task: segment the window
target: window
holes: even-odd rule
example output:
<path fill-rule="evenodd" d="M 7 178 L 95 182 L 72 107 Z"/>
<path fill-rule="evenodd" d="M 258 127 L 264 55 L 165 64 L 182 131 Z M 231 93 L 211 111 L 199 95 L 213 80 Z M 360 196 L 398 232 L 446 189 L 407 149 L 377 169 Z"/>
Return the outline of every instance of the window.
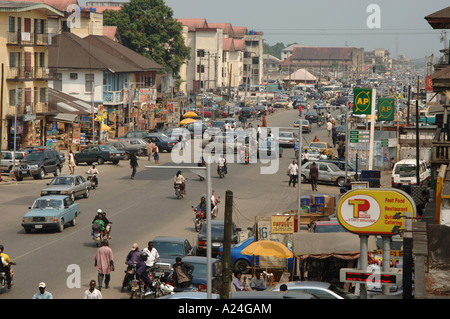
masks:
<path fill-rule="evenodd" d="M 48 101 L 47 92 L 47 88 L 43 87 L 45 88 L 40 88 L 39 93 L 39 100 L 40 102 L 44 102 L 44 103 Z"/>
<path fill-rule="evenodd" d="M 15 93 L 16 95 L 16 90 L 14 89 L 10 90 L 9 91 L 9 102 L 10 106 L 14 106 L 16 103 L 16 98 Z M 23 103 L 23 90 L 19 89 L 18 90 L 18 94 L 17 104 L 19 105 Z"/>
<path fill-rule="evenodd" d="M 9 32 L 15 32 L 15 17 L 11 17 L 10 15 L 9 20 Z"/>
<path fill-rule="evenodd" d="M 197 65 L 197 73 L 203 73 L 205 72 L 205 68 L 204 65 Z"/>
<path fill-rule="evenodd" d="M 54 74 L 53 87 L 54 89 L 60 91 L 62 91 L 62 73 L 56 73 Z"/>
<path fill-rule="evenodd" d="M 94 75 L 95 74 L 85 74 L 85 91 L 87 92 L 91 92 L 93 91 Z"/>
<path fill-rule="evenodd" d="M 70 73 L 70 79 L 73 80 L 77 80 L 78 78 L 78 74 L 76 73 Z"/>
<path fill-rule="evenodd" d="M 19 67 L 20 65 L 20 52 L 10 52 L 10 67 Z"/>

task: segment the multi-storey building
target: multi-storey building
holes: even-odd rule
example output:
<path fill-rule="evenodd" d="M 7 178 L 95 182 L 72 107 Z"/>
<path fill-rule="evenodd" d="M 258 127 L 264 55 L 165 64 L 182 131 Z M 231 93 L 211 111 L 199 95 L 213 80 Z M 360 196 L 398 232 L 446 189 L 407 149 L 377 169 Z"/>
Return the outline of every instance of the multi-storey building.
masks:
<path fill-rule="evenodd" d="M 16 134 L 16 147 L 42 143 L 43 134 L 42 133 L 45 128 L 45 114 L 48 108 L 47 82 L 49 77 L 48 66 L 48 46 L 51 40 L 51 36 L 48 32 L 48 16 L 64 17 L 64 13 L 44 3 L 1 1 L 0 6 L 0 59 L 4 70 L 2 82 L 3 98 L 1 102 L 1 138 L 0 145 L 2 149 L 12 148 L 14 144 L 14 130 Z"/>

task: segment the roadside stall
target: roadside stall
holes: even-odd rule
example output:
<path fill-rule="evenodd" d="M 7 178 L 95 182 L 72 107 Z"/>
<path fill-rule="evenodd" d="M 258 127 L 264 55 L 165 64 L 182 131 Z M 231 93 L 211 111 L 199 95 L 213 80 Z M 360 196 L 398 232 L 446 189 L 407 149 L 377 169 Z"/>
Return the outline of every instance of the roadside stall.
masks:
<path fill-rule="evenodd" d="M 349 285 L 342 285 L 339 280 L 341 268 L 358 268 L 358 260 L 360 257 L 360 240 L 358 235 L 349 232 L 327 233 L 319 233 L 302 232 L 293 234 L 293 241 L 295 261 L 294 276 L 302 280 L 314 280 L 327 282 L 342 286 L 348 291 Z M 370 236 L 368 242 L 368 253 L 377 250 L 375 236 Z"/>

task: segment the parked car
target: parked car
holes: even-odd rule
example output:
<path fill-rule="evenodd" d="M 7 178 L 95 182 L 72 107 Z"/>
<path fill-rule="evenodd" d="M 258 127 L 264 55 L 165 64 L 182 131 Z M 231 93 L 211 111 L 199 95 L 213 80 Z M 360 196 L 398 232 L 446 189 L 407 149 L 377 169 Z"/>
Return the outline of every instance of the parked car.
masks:
<path fill-rule="evenodd" d="M 206 292 L 192 291 L 187 291 L 189 292 L 181 291 L 183 292 L 178 292 L 173 294 L 169 294 L 161 297 L 157 299 L 201 299 L 205 300 L 208 297 Z M 215 294 L 211 293 L 211 299 L 220 299 L 220 294 Z"/>
<path fill-rule="evenodd" d="M 308 157 L 309 161 L 318 161 L 320 158 L 321 154 L 318 149 L 308 149 Z M 305 148 L 302 149 L 302 154 L 306 153 L 305 152 Z"/>
<path fill-rule="evenodd" d="M 313 281 L 293 281 L 289 282 L 281 283 L 276 285 L 272 288 L 268 289 L 268 291 L 280 291 L 280 287 L 282 284 L 286 284 L 288 288 L 288 291 L 295 291 L 307 293 L 311 294 L 315 296 L 320 299 L 359 299 L 356 295 L 349 293 L 338 287 L 330 283 L 325 282 Z"/>
<path fill-rule="evenodd" d="M 79 175 L 59 175 L 61 176 L 54 177 L 52 181 L 46 185 L 48 186 L 41 190 L 41 196 L 54 195 L 65 195 L 70 196 L 73 202 L 77 197 L 83 195 L 85 199 L 89 197 L 89 191 L 91 188 L 91 182 L 86 180 L 83 176 Z"/>
<path fill-rule="evenodd" d="M 331 183 L 335 184 L 340 187 L 344 187 L 346 179 L 345 172 L 346 171 L 342 171 L 339 167 L 332 163 L 315 162 L 318 167 L 319 175 L 318 182 L 327 183 Z M 305 183 L 309 180 L 310 166 L 312 165 L 313 161 L 309 161 L 301 166 L 301 182 Z M 348 180 L 353 181 L 355 180 L 354 176 L 356 172 L 348 172 Z"/>
<path fill-rule="evenodd" d="M 232 244 L 230 250 L 231 251 L 230 256 L 231 257 L 230 262 L 231 268 L 235 271 L 241 271 L 243 274 L 251 272 L 254 262 L 259 265 L 259 257 L 255 256 L 247 255 L 242 254 L 241 251 L 244 249 L 254 241 L 254 237 L 252 236 L 236 244 Z M 293 270 L 293 258 L 288 258 L 288 270 Z M 221 259 L 223 254 L 223 246 L 221 246 L 218 251 L 217 258 Z"/>
<path fill-rule="evenodd" d="M 328 142 L 312 142 L 309 144 L 308 151 L 309 151 L 312 149 L 318 149 L 318 150 L 320 153 L 325 152 L 328 158 L 331 158 L 333 153 L 333 149 Z"/>
<path fill-rule="evenodd" d="M 125 153 L 124 156 L 124 160 L 128 160 L 129 158 L 130 153 L 136 153 L 136 155 L 139 151 L 139 148 L 124 141 L 114 140 L 113 141 L 105 143 L 103 145 L 116 147 L 117 150 Z"/>
<path fill-rule="evenodd" d="M 321 162 L 332 163 L 338 166 L 341 170 L 345 171 L 345 161 L 337 160 L 328 159 L 326 160 L 320 160 Z M 351 163 L 347 163 L 347 171 L 356 172 L 356 168 Z"/>
<path fill-rule="evenodd" d="M 278 135 L 278 142 L 280 146 L 285 147 L 293 148 L 295 143 L 295 137 L 293 132 L 284 132 L 280 131 Z"/>
<path fill-rule="evenodd" d="M 147 136 L 148 132 L 143 130 L 139 131 L 130 131 L 126 133 L 122 136 L 117 139 L 120 139 L 137 138 L 143 138 L 146 134 Z"/>
<path fill-rule="evenodd" d="M 283 108 L 288 105 L 288 99 L 286 98 L 279 98 L 274 101 L 274 107 L 277 108 Z"/>
<path fill-rule="evenodd" d="M 153 142 L 156 146 L 157 144 L 159 152 L 167 151 L 165 152 L 171 152 L 173 148 L 178 142 L 175 138 L 170 137 L 162 133 L 150 133 L 144 138 L 146 142 Z"/>
<path fill-rule="evenodd" d="M 207 257 L 201 256 L 186 256 L 182 258 L 182 262 L 192 265 L 194 268 L 192 273 L 192 277 L 191 284 L 200 291 L 206 291 L 207 285 Z M 222 264 L 221 260 L 215 258 L 211 258 L 211 266 L 212 288 L 212 293 L 220 293 L 220 286 L 222 271 Z"/>
<path fill-rule="evenodd" d="M 26 153 L 29 153 L 33 151 L 47 149 L 51 149 L 55 150 L 53 148 L 46 146 L 27 146 L 18 151 L 22 151 Z M 59 160 L 63 163 L 65 162 L 65 153 L 63 152 L 57 152 Z"/>
<path fill-rule="evenodd" d="M 345 141 L 346 135 L 346 129 L 347 129 L 346 125 L 341 125 L 336 128 L 337 138 L 337 140 L 342 139 Z"/>
<path fill-rule="evenodd" d="M 224 220 L 211 220 L 211 238 L 212 256 L 216 256 L 220 247 L 223 243 L 224 229 Z M 206 250 L 207 244 L 206 239 L 207 221 L 205 221 L 202 228 L 199 233 L 197 239 L 197 255 L 206 255 Z M 238 239 L 238 232 L 242 230 L 236 226 L 233 222 L 232 227 L 231 243 L 237 243 Z"/>
<path fill-rule="evenodd" d="M 16 151 L 14 156 L 14 152 L 12 151 L 8 151 L 2 150 L 1 152 L 1 156 L 0 171 L 3 172 L 7 172 L 9 173 L 13 168 L 15 166 L 18 166 L 20 163 L 25 157 L 27 153 L 23 151 Z M 15 158 L 14 162 L 13 160 L 13 156 Z"/>
<path fill-rule="evenodd" d="M 111 162 L 114 164 L 118 164 L 120 160 L 124 159 L 126 153 L 123 151 L 118 151 L 115 147 L 108 145 L 91 145 L 82 149 L 81 152 L 75 153 L 74 157 L 76 166 L 81 163 L 85 163 L 90 166 L 92 163 L 97 162 L 100 166 L 106 162 Z"/>
<path fill-rule="evenodd" d="M 247 107 L 242 107 L 240 110 L 240 115 L 247 118 L 252 118 L 252 117 L 256 116 L 256 111 L 254 107 L 245 106 Z"/>
<path fill-rule="evenodd" d="M 60 195 L 53 195 L 51 196 L 46 196 L 37 198 L 29 209 L 31 209 L 23 216 L 22 225 L 26 233 L 30 233 L 32 230 L 55 229 L 59 232 L 63 232 L 64 225 L 69 223 L 76 226 L 76 219 L 80 213 L 80 208 L 78 203 L 74 203 L 70 196 Z"/>
<path fill-rule="evenodd" d="M 234 291 L 230 292 L 229 299 L 256 299 L 258 300 L 265 299 L 320 299 L 315 296 L 311 294 L 307 293 L 300 292 L 294 291 L 270 291 L 264 290 L 266 291 Z"/>
<path fill-rule="evenodd" d="M 138 156 L 143 156 L 147 155 L 147 141 L 143 138 L 122 138 L 118 140 L 121 141 L 123 141 L 135 147 L 136 147 Z"/>
<path fill-rule="evenodd" d="M 15 169 L 14 173 L 17 181 L 22 181 L 24 177 L 31 177 L 31 176 L 35 179 L 44 179 L 46 174 L 52 173 L 56 176 L 60 175 L 61 171 L 63 167 L 63 164 L 58 154 L 55 149 L 49 148 L 43 148 L 29 152 L 25 157 Z"/>
<path fill-rule="evenodd" d="M 312 221 L 308 226 L 308 230 L 309 232 L 320 233 L 330 233 L 340 232 L 344 232 L 348 231 L 344 228 L 342 226 L 337 220 L 333 220 L 331 221 Z"/>
<path fill-rule="evenodd" d="M 317 111 L 313 110 L 309 111 L 305 114 L 305 119 L 309 121 L 311 123 L 317 123 L 318 118 L 318 114 Z"/>
<path fill-rule="evenodd" d="M 400 188 L 403 185 L 413 185 L 417 184 L 416 167 L 417 160 L 412 158 L 402 160 L 395 163 L 392 172 L 392 186 Z M 419 163 L 419 185 L 428 185 L 430 181 L 431 174 L 431 170 L 426 161 L 420 158 Z"/>
<path fill-rule="evenodd" d="M 176 257 L 182 257 L 195 255 L 195 251 L 188 239 L 184 238 L 176 237 L 158 236 L 153 239 L 153 244 L 160 256 L 160 257 L 156 265 L 163 269 L 167 270 L 171 270 L 172 266 L 175 262 Z"/>
<path fill-rule="evenodd" d="M 209 123 L 204 122 L 200 121 L 196 121 L 196 122 L 189 123 L 184 127 L 190 132 L 191 136 L 191 137 L 202 138 L 205 131 L 207 129 L 211 127 Z"/>
<path fill-rule="evenodd" d="M 283 153 L 283 148 L 275 141 L 268 141 L 267 139 L 262 141 L 258 144 L 257 151 L 257 156 L 260 158 L 277 158 L 277 156 L 281 158 Z"/>

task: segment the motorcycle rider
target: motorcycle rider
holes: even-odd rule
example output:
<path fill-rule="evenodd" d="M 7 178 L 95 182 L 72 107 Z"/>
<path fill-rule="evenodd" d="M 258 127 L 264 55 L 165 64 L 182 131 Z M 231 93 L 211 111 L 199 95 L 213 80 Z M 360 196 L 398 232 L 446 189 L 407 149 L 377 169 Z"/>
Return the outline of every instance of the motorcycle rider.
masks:
<path fill-rule="evenodd" d="M 221 167 L 224 171 L 224 174 L 227 174 L 227 166 L 226 159 L 222 156 L 221 156 L 218 161 L 218 166 L 217 171 L 219 175 L 219 170 Z"/>
<path fill-rule="evenodd" d="M 140 253 L 139 259 L 136 264 L 136 274 L 138 279 L 143 281 L 146 287 L 154 291 L 156 290 L 151 279 L 150 278 L 147 269 L 146 261 L 148 257 L 148 255 L 147 254 L 142 252 L 143 253 Z"/>
<path fill-rule="evenodd" d="M 176 187 L 176 185 L 180 185 L 180 189 L 182 193 L 182 194 L 186 194 L 186 183 L 185 185 L 186 180 L 181 173 L 179 170 L 174 178 L 174 187 Z"/>
<path fill-rule="evenodd" d="M 91 223 L 93 224 L 92 229 L 95 231 L 99 230 L 103 237 L 104 235 L 105 229 L 105 225 L 103 220 L 101 216 L 101 212 L 100 214 L 98 213 L 94 218 L 93 222 Z M 101 211 L 100 208 L 99 211 Z"/>
<path fill-rule="evenodd" d="M 206 219 L 207 206 L 206 195 L 207 194 L 202 194 L 200 203 L 199 203 L 195 209 L 197 211 L 202 211 Z M 211 197 L 211 203 L 210 201 L 211 208 L 211 212 L 213 211 L 214 207 L 214 205 Z"/>
<path fill-rule="evenodd" d="M 11 287 L 11 280 L 12 282 L 11 273 L 11 265 L 16 265 L 16 263 L 11 261 L 10 257 L 5 253 L 4 252 L 4 246 L 0 244 L 0 260 L 1 258 L 0 267 L 0 272 L 5 272 L 6 277 L 7 287 L 9 290 Z"/>
<path fill-rule="evenodd" d="M 95 187 L 99 186 L 98 185 L 98 179 L 97 175 L 99 175 L 99 171 L 96 169 L 96 165 L 94 163 L 91 168 L 86 172 L 88 175 L 92 175 L 93 182 L 95 183 Z"/>
<path fill-rule="evenodd" d="M 100 216 L 101 213 L 101 218 L 104 223 L 105 227 L 105 232 L 104 230 L 105 238 L 107 239 L 111 239 L 110 234 L 111 230 L 111 226 L 112 222 L 106 217 L 106 212 L 105 212 L 100 209 L 96 212 L 98 212 Z"/>

